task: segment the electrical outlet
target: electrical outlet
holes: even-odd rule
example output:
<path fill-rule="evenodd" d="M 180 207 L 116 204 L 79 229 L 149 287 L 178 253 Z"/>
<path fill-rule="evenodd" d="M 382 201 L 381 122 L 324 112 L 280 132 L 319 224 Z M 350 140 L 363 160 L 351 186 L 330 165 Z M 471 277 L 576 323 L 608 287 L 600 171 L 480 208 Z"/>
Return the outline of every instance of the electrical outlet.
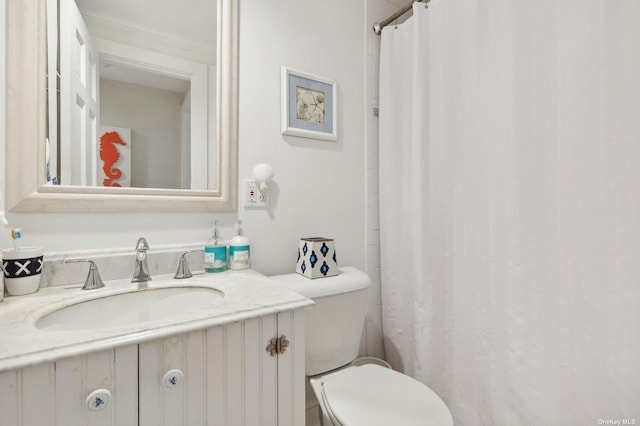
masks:
<path fill-rule="evenodd" d="M 244 207 L 268 207 L 268 193 L 260 191 L 257 184 L 255 180 L 251 179 L 244 179 L 244 189 L 243 193 Z"/>
<path fill-rule="evenodd" d="M 246 179 L 245 181 L 244 179 L 245 187 L 245 206 L 247 203 L 251 204 L 256 202 L 256 195 L 257 189 L 255 180 Z"/>

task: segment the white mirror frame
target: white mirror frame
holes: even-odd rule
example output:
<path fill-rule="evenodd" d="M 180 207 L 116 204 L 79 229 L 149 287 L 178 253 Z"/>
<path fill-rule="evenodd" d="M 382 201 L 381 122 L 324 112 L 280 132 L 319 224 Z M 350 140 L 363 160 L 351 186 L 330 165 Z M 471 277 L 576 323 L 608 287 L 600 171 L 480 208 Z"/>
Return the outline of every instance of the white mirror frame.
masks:
<path fill-rule="evenodd" d="M 173 212 L 235 211 L 237 203 L 238 79 L 238 0 L 218 0 L 217 111 L 217 188 L 211 191 L 166 189 L 83 187 L 63 185 L 45 185 L 45 146 L 47 110 L 46 77 L 47 48 L 46 43 L 46 0 L 7 0 L 7 111 L 6 176 L 5 185 L 7 209 L 12 212 L 134 212 L 160 211 Z"/>

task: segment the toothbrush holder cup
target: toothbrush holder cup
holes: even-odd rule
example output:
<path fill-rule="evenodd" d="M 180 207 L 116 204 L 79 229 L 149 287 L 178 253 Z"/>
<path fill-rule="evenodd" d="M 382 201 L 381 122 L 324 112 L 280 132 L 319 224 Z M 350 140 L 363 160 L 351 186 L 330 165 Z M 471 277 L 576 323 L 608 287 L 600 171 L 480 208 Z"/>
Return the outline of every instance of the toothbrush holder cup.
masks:
<path fill-rule="evenodd" d="M 39 287 L 41 275 L 43 268 L 43 257 L 44 251 L 43 247 L 25 247 L 18 250 L 11 248 L 2 250 L 2 267 L 4 274 L 4 280 L 8 293 L 13 296 L 24 295 L 36 292 Z"/>

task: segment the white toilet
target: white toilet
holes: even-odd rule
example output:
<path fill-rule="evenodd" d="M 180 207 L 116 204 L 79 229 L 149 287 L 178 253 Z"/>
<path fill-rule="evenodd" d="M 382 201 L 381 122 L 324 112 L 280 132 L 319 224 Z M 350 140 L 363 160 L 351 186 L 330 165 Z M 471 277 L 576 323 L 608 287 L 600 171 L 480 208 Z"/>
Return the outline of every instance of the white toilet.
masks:
<path fill-rule="evenodd" d="M 431 389 L 416 380 L 389 368 L 386 362 L 373 358 L 356 358 L 363 329 L 371 280 L 367 275 L 353 267 L 342 267 L 342 274 L 332 277 L 311 280 L 298 274 L 277 275 L 270 278 L 315 301 L 315 307 L 306 313 L 306 372 L 323 414 L 323 425 L 362 426 L 374 426 L 453 425 L 452 416 L 445 404 Z"/>

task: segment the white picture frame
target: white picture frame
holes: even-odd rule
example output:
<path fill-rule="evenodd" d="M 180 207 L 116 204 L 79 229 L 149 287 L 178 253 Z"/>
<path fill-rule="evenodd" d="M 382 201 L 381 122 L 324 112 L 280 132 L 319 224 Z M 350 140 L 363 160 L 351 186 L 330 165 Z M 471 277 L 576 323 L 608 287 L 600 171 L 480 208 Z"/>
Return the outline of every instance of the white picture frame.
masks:
<path fill-rule="evenodd" d="M 281 133 L 285 135 L 332 141 L 337 141 L 337 83 L 333 80 L 282 66 L 281 71 L 281 104 L 282 108 L 281 119 Z"/>

